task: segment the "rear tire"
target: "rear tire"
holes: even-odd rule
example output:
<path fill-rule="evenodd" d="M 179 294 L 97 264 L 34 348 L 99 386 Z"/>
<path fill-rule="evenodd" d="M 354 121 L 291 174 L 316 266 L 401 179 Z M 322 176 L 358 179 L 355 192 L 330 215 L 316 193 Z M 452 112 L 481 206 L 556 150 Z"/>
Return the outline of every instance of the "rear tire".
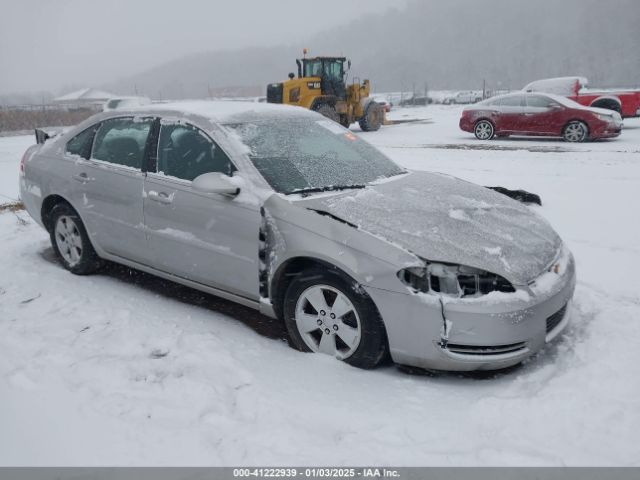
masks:
<path fill-rule="evenodd" d="M 313 268 L 302 272 L 294 278 L 287 290 L 283 306 L 283 314 L 291 346 L 303 352 L 321 352 L 329 354 L 358 368 L 370 369 L 376 367 L 387 355 L 387 340 L 384 325 L 375 305 L 358 283 L 335 270 L 318 268 Z"/>
<path fill-rule="evenodd" d="M 75 274 L 86 275 L 96 272 L 102 265 L 102 261 L 94 250 L 82 221 L 76 211 L 69 205 L 65 203 L 60 203 L 52 209 L 50 216 L 50 236 L 53 249 L 65 268 Z"/>
<path fill-rule="evenodd" d="M 340 121 L 339 123 L 344 127 L 348 129 L 350 127 L 351 123 L 349 117 L 346 115 L 341 115 L 340 117 Z"/>
<path fill-rule="evenodd" d="M 475 125 L 474 129 L 474 133 L 477 139 L 482 140 L 491 140 L 495 135 L 495 130 L 493 125 L 490 121 L 486 120 L 479 120 Z"/>
<path fill-rule="evenodd" d="M 588 129 L 587 125 L 583 122 L 579 121 L 572 121 L 567 124 L 563 130 L 563 139 L 568 142 L 574 143 L 581 142 L 588 140 Z"/>
<path fill-rule="evenodd" d="M 379 130 L 379 129 L 383 122 L 384 115 L 384 111 L 381 105 L 373 101 L 369 102 L 365 109 L 363 117 L 359 120 L 359 124 L 362 130 L 366 132 Z"/>
<path fill-rule="evenodd" d="M 335 109 L 335 108 L 328 104 L 323 104 L 316 108 L 315 107 L 315 111 L 335 122 L 340 123 L 340 116 Z"/>

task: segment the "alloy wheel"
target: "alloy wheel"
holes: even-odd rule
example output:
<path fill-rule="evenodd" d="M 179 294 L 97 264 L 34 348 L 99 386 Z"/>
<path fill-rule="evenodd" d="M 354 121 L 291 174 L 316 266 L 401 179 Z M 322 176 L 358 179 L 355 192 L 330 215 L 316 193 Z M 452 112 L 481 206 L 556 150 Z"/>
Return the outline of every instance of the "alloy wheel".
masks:
<path fill-rule="evenodd" d="M 481 121 L 476 124 L 474 132 L 476 137 L 480 140 L 488 140 L 492 138 L 494 134 L 494 130 L 493 126 L 490 122 L 486 121 Z"/>
<path fill-rule="evenodd" d="M 60 253 L 67 264 L 71 267 L 75 266 L 81 260 L 83 247 L 82 242 L 82 238 L 78 227 L 72 218 L 68 216 L 60 216 L 57 221 L 55 227 L 55 236 L 56 244 Z"/>
<path fill-rule="evenodd" d="M 586 127 L 580 122 L 572 122 L 565 128 L 564 135 L 565 140 L 569 142 L 582 142 L 586 138 L 587 132 Z"/>
<path fill-rule="evenodd" d="M 362 333 L 360 320 L 355 307 L 346 295 L 336 288 L 326 285 L 315 285 L 305 290 L 299 297 L 296 304 L 295 315 L 296 326 L 306 345 L 313 351 L 327 354 L 342 360 L 347 358 L 355 352 L 359 345 Z"/>

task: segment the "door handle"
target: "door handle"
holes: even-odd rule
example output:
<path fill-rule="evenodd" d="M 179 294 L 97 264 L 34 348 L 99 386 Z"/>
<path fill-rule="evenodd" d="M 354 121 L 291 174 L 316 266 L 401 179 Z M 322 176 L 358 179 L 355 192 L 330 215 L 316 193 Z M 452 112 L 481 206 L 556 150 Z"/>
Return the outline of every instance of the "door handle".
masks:
<path fill-rule="evenodd" d="M 151 200 L 164 204 L 168 204 L 172 203 L 173 199 L 173 195 L 169 195 L 165 192 L 148 191 L 148 196 Z"/>
<path fill-rule="evenodd" d="M 73 179 L 82 183 L 87 183 L 93 180 L 93 179 L 88 177 L 87 173 L 83 172 L 81 172 L 83 173 L 71 175 Z"/>

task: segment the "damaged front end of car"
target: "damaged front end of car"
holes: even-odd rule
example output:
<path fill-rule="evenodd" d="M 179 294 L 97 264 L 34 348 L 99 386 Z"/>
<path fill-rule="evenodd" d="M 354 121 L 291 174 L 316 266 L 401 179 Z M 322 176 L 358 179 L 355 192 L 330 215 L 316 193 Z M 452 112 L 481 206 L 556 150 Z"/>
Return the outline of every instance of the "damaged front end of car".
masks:
<path fill-rule="evenodd" d="M 437 350 L 437 354 L 426 353 L 430 358 L 422 363 L 422 368 L 450 370 L 484 370 L 505 368 L 519 363 L 533 354 L 561 333 L 568 323 L 570 316 L 570 303 L 575 286 L 575 263 L 569 250 L 563 244 L 553 261 L 535 278 L 525 284 L 516 284 L 501 276 L 475 267 L 423 260 L 423 265 L 407 267 L 398 271 L 397 277 L 406 287 L 413 301 L 421 303 L 423 310 L 439 313 L 440 326 L 438 330 L 424 326 L 423 330 Z M 405 359 L 414 367 L 418 358 L 412 354 Z M 415 324 L 420 329 L 421 324 L 418 320 Z M 400 355 L 410 354 L 407 350 Z"/>

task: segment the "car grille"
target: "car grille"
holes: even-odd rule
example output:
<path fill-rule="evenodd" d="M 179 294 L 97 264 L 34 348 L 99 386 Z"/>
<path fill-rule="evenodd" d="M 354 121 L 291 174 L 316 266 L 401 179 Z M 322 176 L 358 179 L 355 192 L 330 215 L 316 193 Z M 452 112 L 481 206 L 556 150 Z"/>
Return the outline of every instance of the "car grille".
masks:
<path fill-rule="evenodd" d="M 564 318 L 567 308 L 567 303 L 561 309 L 546 319 L 546 332 L 548 333 L 554 330 Z"/>
<path fill-rule="evenodd" d="M 516 352 L 526 348 L 526 342 L 521 342 L 517 343 L 504 345 L 484 346 L 474 345 L 452 344 L 452 343 L 447 344 L 447 349 L 454 353 L 469 355 L 488 356 Z"/>

